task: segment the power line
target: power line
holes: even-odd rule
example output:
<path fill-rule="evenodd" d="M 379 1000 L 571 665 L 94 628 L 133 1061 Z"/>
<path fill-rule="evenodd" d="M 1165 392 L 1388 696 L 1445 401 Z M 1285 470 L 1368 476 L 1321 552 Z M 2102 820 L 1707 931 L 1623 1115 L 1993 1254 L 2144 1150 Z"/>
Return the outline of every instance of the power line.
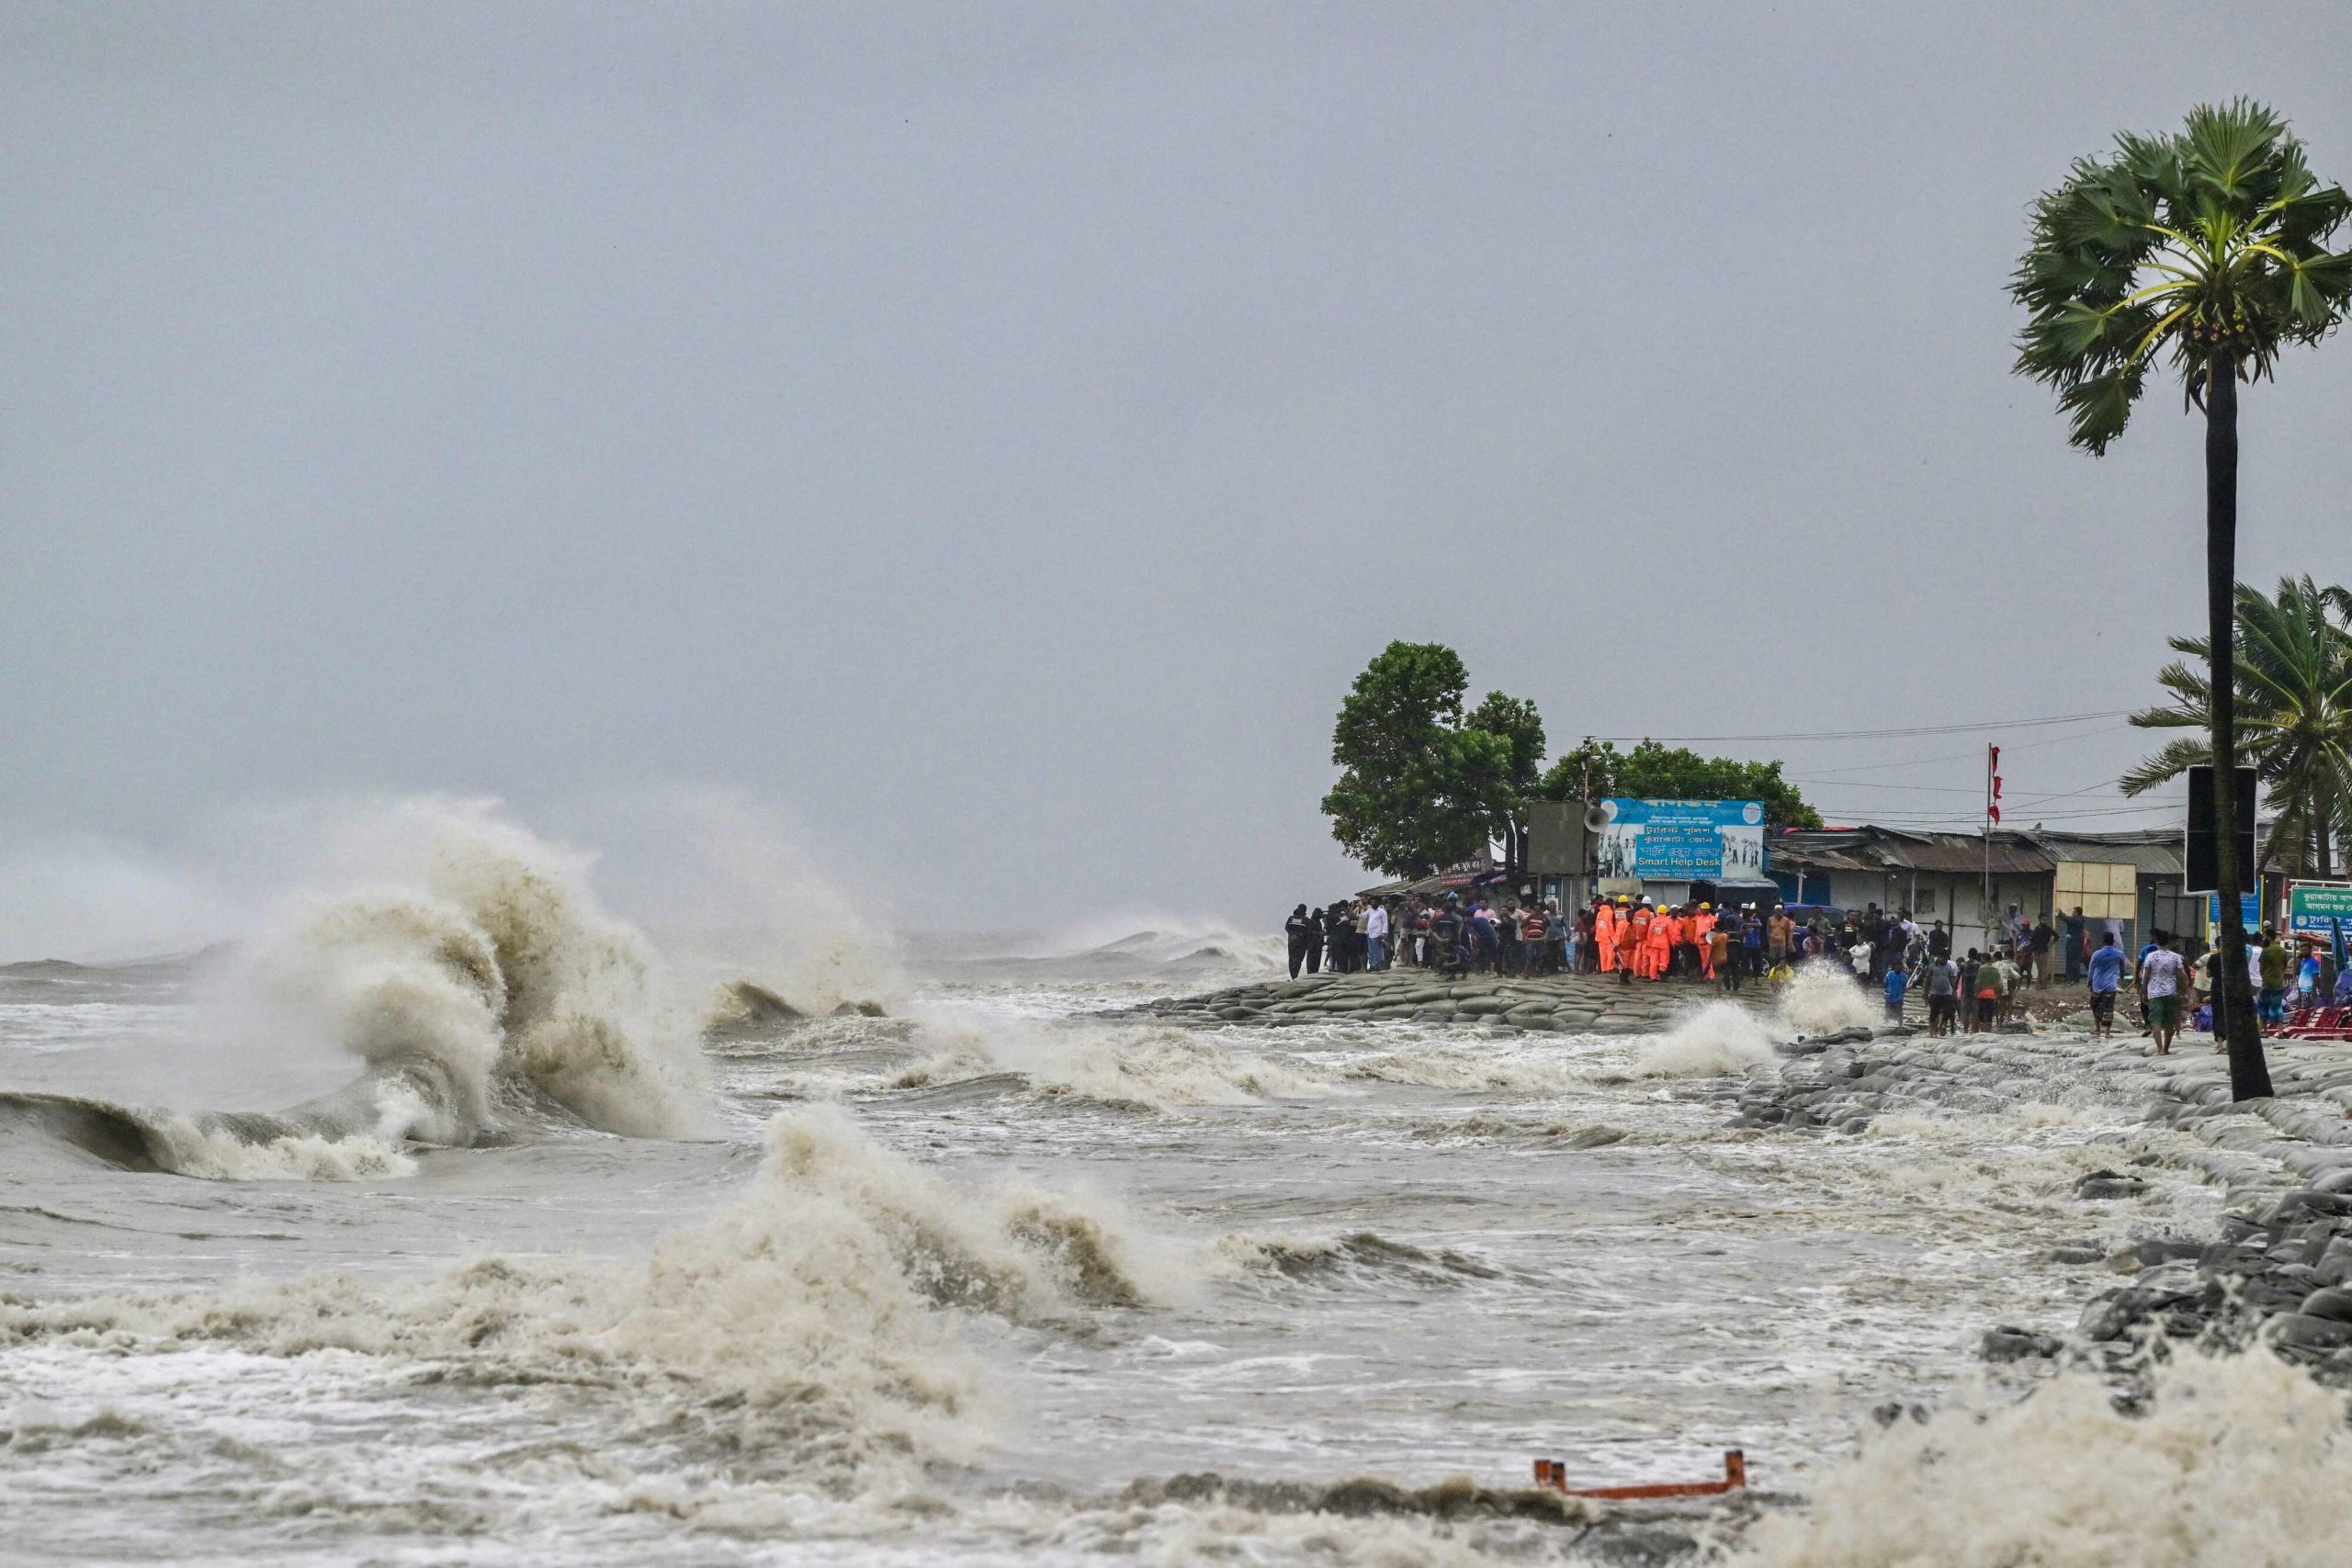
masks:
<path fill-rule="evenodd" d="M 2181 809 L 2178 803 L 2147 807 L 2099 807 L 2066 812 L 2034 813 L 2036 821 L 2076 821 L 2109 818 L 2177 813 Z M 1894 827 L 1923 827 L 1974 829 L 1984 822 L 1981 813 L 1963 816 L 1931 816 L 1887 817 L 1876 825 Z"/>
<path fill-rule="evenodd" d="M 1593 739 L 1637 741 L 1646 739 L 1673 744 L 1871 739 L 2041 728 L 2125 716 L 2134 710 L 2110 710 L 2099 712 L 1941 726 L 1920 726 L 1874 729 L 1786 733 L 1675 736 L 1595 736 Z"/>

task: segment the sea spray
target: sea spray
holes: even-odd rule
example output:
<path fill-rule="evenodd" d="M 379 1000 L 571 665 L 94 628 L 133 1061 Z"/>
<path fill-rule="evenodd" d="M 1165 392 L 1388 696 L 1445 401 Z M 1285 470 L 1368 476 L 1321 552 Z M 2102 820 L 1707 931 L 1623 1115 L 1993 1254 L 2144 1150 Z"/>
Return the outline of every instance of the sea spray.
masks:
<path fill-rule="evenodd" d="M 1635 1072 L 1645 1077 L 1679 1077 L 1710 1076 L 1740 1071 L 1773 1060 L 1773 1036 L 1763 1020 L 1752 1010 L 1732 1001 L 1710 1001 L 1683 1015 L 1637 1057 Z"/>
<path fill-rule="evenodd" d="M 1139 976 L 1170 966 L 1208 973 L 1228 970 L 1243 974 L 1275 974 L 1284 962 L 1284 940 L 1280 932 L 1241 932 L 1224 920 L 1149 912 L 1099 916 L 1029 942 L 1018 956 L 1035 962 L 1064 961 L 1094 967 L 1108 973 L 1130 969 Z"/>
<path fill-rule="evenodd" d="M 2261 1350 L 2222 1359 L 2178 1349 L 2155 1370 L 2145 1414 L 2120 1415 L 2105 1382 L 2083 1371 L 2065 1371 L 2018 1404 L 1994 1398 L 1867 1436 L 1860 1456 L 1813 1482 L 1807 1505 L 1765 1517 L 1736 1561 L 1747 1568 L 1879 1568 L 1896 1562 L 1951 1568 L 2208 1568 L 2260 1563 L 2271 1568 L 2336 1568 L 2352 1534 L 2352 1441 L 2344 1398 Z"/>
<path fill-rule="evenodd" d="M 532 1386 L 553 1379 L 704 1412 L 741 1407 L 749 1413 L 730 1443 L 825 1454 L 915 1451 L 939 1458 L 967 1457 L 988 1428 L 981 1365 L 956 1328 L 955 1308 L 1040 1321 L 1080 1306 L 1126 1307 L 1157 1299 L 1158 1283 L 1123 1214 L 1104 1201 L 1020 1182 L 968 1190 L 880 1146 L 834 1108 L 808 1106 L 775 1117 L 761 1175 L 707 1220 L 666 1235 L 640 1260 L 488 1258 L 410 1281 L 330 1272 L 289 1280 L 244 1280 L 218 1291 L 113 1292 L 42 1303 L 0 1299 L 0 1346 L 69 1337 L 137 1349 L 217 1342 L 277 1357 L 331 1348 L 436 1364 L 444 1376 L 475 1384 Z"/>
<path fill-rule="evenodd" d="M 561 821 L 605 848 L 595 863 L 595 883 L 608 903 L 650 934 L 675 971 L 705 1000 L 743 980 L 770 992 L 804 1015 L 821 1016 L 844 1004 L 876 1004 L 899 1012 L 910 994 L 899 943 L 887 928 L 871 894 L 860 895 L 825 867 L 803 830 L 786 812 L 735 788 L 668 786 L 607 795 L 565 813 Z"/>
<path fill-rule="evenodd" d="M 344 862 L 369 868 L 366 883 L 335 895 L 306 895 L 244 956 L 235 1017 L 256 1039 L 323 1040 L 399 1080 L 419 1112 L 406 1128 L 386 1129 L 379 1111 L 395 1100 L 364 1094 L 297 1109 L 328 1135 L 359 1132 L 445 1144 L 466 1143 L 491 1122 L 501 1080 L 543 1095 L 592 1126 L 632 1135 L 671 1135 L 700 1125 L 702 1066 L 695 1038 L 701 1021 L 641 935 L 606 912 L 585 883 L 585 859 L 540 840 L 479 803 L 402 801 L 354 830 Z"/>
<path fill-rule="evenodd" d="M 1241 1053 L 1195 1032 L 1171 1028 L 1113 1027 L 1010 1018 L 950 1007 L 933 1007 L 921 1015 L 925 1036 L 936 1044 L 933 1055 L 899 1077 L 897 1088 L 933 1087 L 992 1072 L 1016 1072 L 1035 1092 L 1139 1109 L 1237 1104 L 1329 1095 L 1332 1086 L 1295 1062 Z"/>
<path fill-rule="evenodd" d="M 1778 1013 L 1791 1031 L 1806 1034 L 1818 1034 L 1855 1026 L 1869 1027 L 1882 1021 L 1883 1016 L 1850 973 L 1827 960 L 1814 960 L 1798 966 L 1780 998 Z"/>

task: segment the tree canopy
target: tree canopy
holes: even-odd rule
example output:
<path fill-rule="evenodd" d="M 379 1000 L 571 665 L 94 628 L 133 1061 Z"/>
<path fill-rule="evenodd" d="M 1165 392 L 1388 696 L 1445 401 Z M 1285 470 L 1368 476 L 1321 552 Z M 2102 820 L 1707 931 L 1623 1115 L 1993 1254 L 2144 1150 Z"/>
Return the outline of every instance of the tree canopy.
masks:
<path fill-rule="evenodd" d="M 1495 691 L 1465 716 L 1466 671 L 1457 653 L 1442 644 L 1392 642 L 1355 680 L 1335 723 L 1332 757 L 1342 775 L 1322 802 L 1336 840 L 1361 863 L 1390 877 L 1420 877 L 1486 852 L 1494 840 L 1510 835 L 1536 782 L 1546 743 L 1534 705 Z"/>
<path fill-rule="evenodd" d="M 2308 577 L 2281 580 L 2274 597 L 2244 583 L 2236 584 L 2234 680 L 2242 760 L 2255 768 L 2275 815 L 2264 849 L 2264 864 L 2325 876 L 2334 874 L 2346 830 L 2352 826 L 2352 589 L 2320 586 Z M 2156 675 L 2171 702 L 2133 715 L 2131 723 L 2143 728 L 2203 730 L 2210 725 L 2210 676 L 2197 666 L 2175 660 Z M 2211 760 L 2211 742 L 2201 735 L 2177 737 L 2121 777 L 2125 795 L 2144 794 Z M 2211 657 L 2208 639 L 2177 636 L 2168 642 L 2174 650 L 2205 665 Z"/>
<path fill-rule="evenodd" d="M 1690 750 L 1645 739 L 1629 752 L 1619 752 L 1613 742 L 1587 739 L 1555 762 L 1537 786 L 1538 797 L 1554 800 L 1600 799 L 1611 795 L 1649 798 L 1757 799 L 1764 804 L 1768 824 L 1777 827 L 1820 828 L 1822 819 L 1794 786 L 1781 777 L 1780 761 L 1745 761 L 1721 757 L 1704 757 Z"/>
<path fill-rule="evenodd" d="M 1486 852 L 1495 841 L 1514 842 L 1532 800 L 1571 800 L 1606 795 L 1761 800 L 1772 826 L 1818 827 L 1821 818 L 1781 774 L 1781 764 L 1711 758 L 1646 739 L 1622 754 L 1611 742 L 1588 739 L 1544 771 L 1546 738 L 1534 704 L 1494 691 L 1466 713 L 1467 671 L 1457 653 L 1442 644 L 1392 642 L 1355 680 L 1334 725 L 1332 757 L 1342 774 L 1322 802 L 1336 840 L 1358 861 L 1387 876 L 1419 878 Z"/>
<path fill-rule="evenodd" d="M 2200 398 L 2217 358 L 2248 381 L 2269 376 L 2283 345 L 2315 343 L 2340 323 L 2352 299 L 2352 252 L 2328 249 L 2352 209 L 2345 189 L 2314 177 L 2285 119 L 2265 106 L 2243 99 L 2225 107 L 2199 106 L 2172 135 L 2121 134 L 2110 157 L 2078 159 L 2065 182 L 2035 202 L 2030 245 L 2012 279 L 2012 295 L 2030 313 L 2018 341 L 2017 371 L 2055 388 L 2075 444 L 2099 454 L 2124 428 L 2157 354 L 2169 349 L 2188 398 Z"/>

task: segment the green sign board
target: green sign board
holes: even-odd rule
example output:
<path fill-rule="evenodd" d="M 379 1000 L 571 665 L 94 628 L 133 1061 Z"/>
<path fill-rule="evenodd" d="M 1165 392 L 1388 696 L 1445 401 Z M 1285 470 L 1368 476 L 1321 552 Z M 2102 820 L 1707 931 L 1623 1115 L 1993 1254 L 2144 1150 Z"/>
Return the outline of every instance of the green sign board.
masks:
<path fill-rule="evenodd" d="M 2288 887 L 2288 922 L 2290 930 L 2331 936 L 2340 919 L 2347 935 L 2352 935 L 2352 883 L 2292 883 Z"/>

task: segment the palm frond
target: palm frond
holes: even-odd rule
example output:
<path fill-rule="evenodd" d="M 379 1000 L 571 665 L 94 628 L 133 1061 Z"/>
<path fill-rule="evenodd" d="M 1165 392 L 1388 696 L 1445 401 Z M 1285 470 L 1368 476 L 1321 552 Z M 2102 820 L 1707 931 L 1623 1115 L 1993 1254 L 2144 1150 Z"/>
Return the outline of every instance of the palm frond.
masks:
<path fill-rule="evenodd" d="M 2209 741 L 2184 739 L 2172 741 L 2120 776 L 2117 786 L 2125 796 L 2138 796 L 2181 777 L 2190 767 L 2209 764 L 2212 753 Z"/>

